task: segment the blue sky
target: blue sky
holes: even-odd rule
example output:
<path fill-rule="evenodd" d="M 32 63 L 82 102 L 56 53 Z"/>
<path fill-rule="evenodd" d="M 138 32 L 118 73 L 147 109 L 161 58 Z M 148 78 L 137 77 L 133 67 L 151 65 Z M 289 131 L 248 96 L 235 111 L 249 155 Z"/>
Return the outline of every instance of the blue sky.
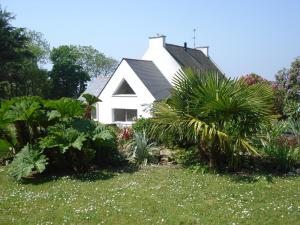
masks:
<path fill-rule="evenodd" d="M 180 45 L 186 41 L 191 48 L 193 44 L 193 29 L 196 28 L 196 45 L 210 45 L 210 55 L 214 60 L 228 76 L 237 76 L 255 72 L 268 79 L 274 79 L 274 74 L 284 67 L 288 67 L 293 59 L 300 55 L 300 0 L 213 0 L 209 1 L 199 0 L 154 0 L 150 1 L 136 0 L 111 0 L 107 1 L 97 0 L 50 0 L 46 1 L 28 0 L 0 0 L 2 7 L 16 15 L 16 20 L 12 23 L 16 26 L 29 28 L 43 33 L 53 47 L 66 44 L 91 45 L 107 55 L 119 60 L 123 57 L 134 58 L 141 58 L 148 45 L 148 37 L 158 33 L 167 35 L 167 42 Z"/>

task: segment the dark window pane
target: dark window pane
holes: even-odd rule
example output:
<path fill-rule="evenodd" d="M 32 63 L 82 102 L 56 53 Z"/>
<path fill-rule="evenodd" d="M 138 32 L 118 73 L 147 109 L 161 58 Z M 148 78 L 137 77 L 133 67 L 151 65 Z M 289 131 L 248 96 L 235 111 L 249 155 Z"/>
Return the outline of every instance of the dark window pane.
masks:
<path fill-rule="evenodd" d="M 114 112 L 114 121 L 125 121 L 125 109 L 115 109 L 113 110 Z"/>
<path fill-rule="evenodd" d="M 132 121 L 136 119 L 137 117 L 137 110 L 131 109 L 127 109 L 126 112 L 127 117 L 127 121 Z"/>
<path fill-rule="evenodd" d="M 135 95 L 135 93 L 131 87 L 129 85 L 126 80 L 123 80 L 121 84 L 115 92 L 114 95 L 126 94 L 130 94 Z"/>

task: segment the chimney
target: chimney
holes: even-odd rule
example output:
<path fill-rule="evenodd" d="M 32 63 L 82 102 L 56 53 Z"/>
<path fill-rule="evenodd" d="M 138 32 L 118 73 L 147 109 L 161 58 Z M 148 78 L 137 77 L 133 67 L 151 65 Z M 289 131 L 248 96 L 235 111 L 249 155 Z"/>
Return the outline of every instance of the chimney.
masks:
<path fill-rule="evenodd" d="M 184 42 L 184 50 L 187 51 L 187 42 Z"/>
<path fill-rule="evenodd" d="M 208 58 L 209 56 L 209 46 L 204 46 L 202 47 L 196 47 L 196 49 L 202 51 Z"/>
<path fill-rule="evenodd" d="M 150 48 L 163 47 L 165 46 L 165 41 L 166 37 L 165 35 L 161 35 L 157 34 L 157 36 L 151 37 L 149 37 L 149 46 Z"/>

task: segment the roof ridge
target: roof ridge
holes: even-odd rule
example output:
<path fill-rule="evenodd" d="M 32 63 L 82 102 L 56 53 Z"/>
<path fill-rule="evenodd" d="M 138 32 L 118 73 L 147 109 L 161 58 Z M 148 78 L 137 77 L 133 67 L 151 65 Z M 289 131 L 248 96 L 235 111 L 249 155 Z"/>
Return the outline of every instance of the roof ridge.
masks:
<path fill-rule="evenodd" d="M 172 45 L 178 47 L 184 48 L 184 46 L 182 46 L 174 44 L 166 43 L 166 45 Z M 194 48 L 187 47 L 187 49 L 195 50 L 198 51 L 202 51 Z"/>

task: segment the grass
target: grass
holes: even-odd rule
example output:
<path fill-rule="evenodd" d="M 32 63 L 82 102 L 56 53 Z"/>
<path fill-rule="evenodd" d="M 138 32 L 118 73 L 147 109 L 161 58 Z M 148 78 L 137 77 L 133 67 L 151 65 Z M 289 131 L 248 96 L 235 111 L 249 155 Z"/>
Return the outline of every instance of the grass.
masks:
<path fill-rule="evenodd" d="M 52 177 L 46 179 L 38 180 L 29 184 L 19 184 L 13 181 L 6 173 L 6 168 L 0 167 L 0 224 L 119 224 L 230 224 L 299 224 L 300 218 L 300 177 L 274 177 L 257 175 L 249 176 L 206 174 L 196 174 L 184 169 L 169 167 L 148 167 L 137 172 L 133 173 L 101 172 L 74 176 Z"/>

